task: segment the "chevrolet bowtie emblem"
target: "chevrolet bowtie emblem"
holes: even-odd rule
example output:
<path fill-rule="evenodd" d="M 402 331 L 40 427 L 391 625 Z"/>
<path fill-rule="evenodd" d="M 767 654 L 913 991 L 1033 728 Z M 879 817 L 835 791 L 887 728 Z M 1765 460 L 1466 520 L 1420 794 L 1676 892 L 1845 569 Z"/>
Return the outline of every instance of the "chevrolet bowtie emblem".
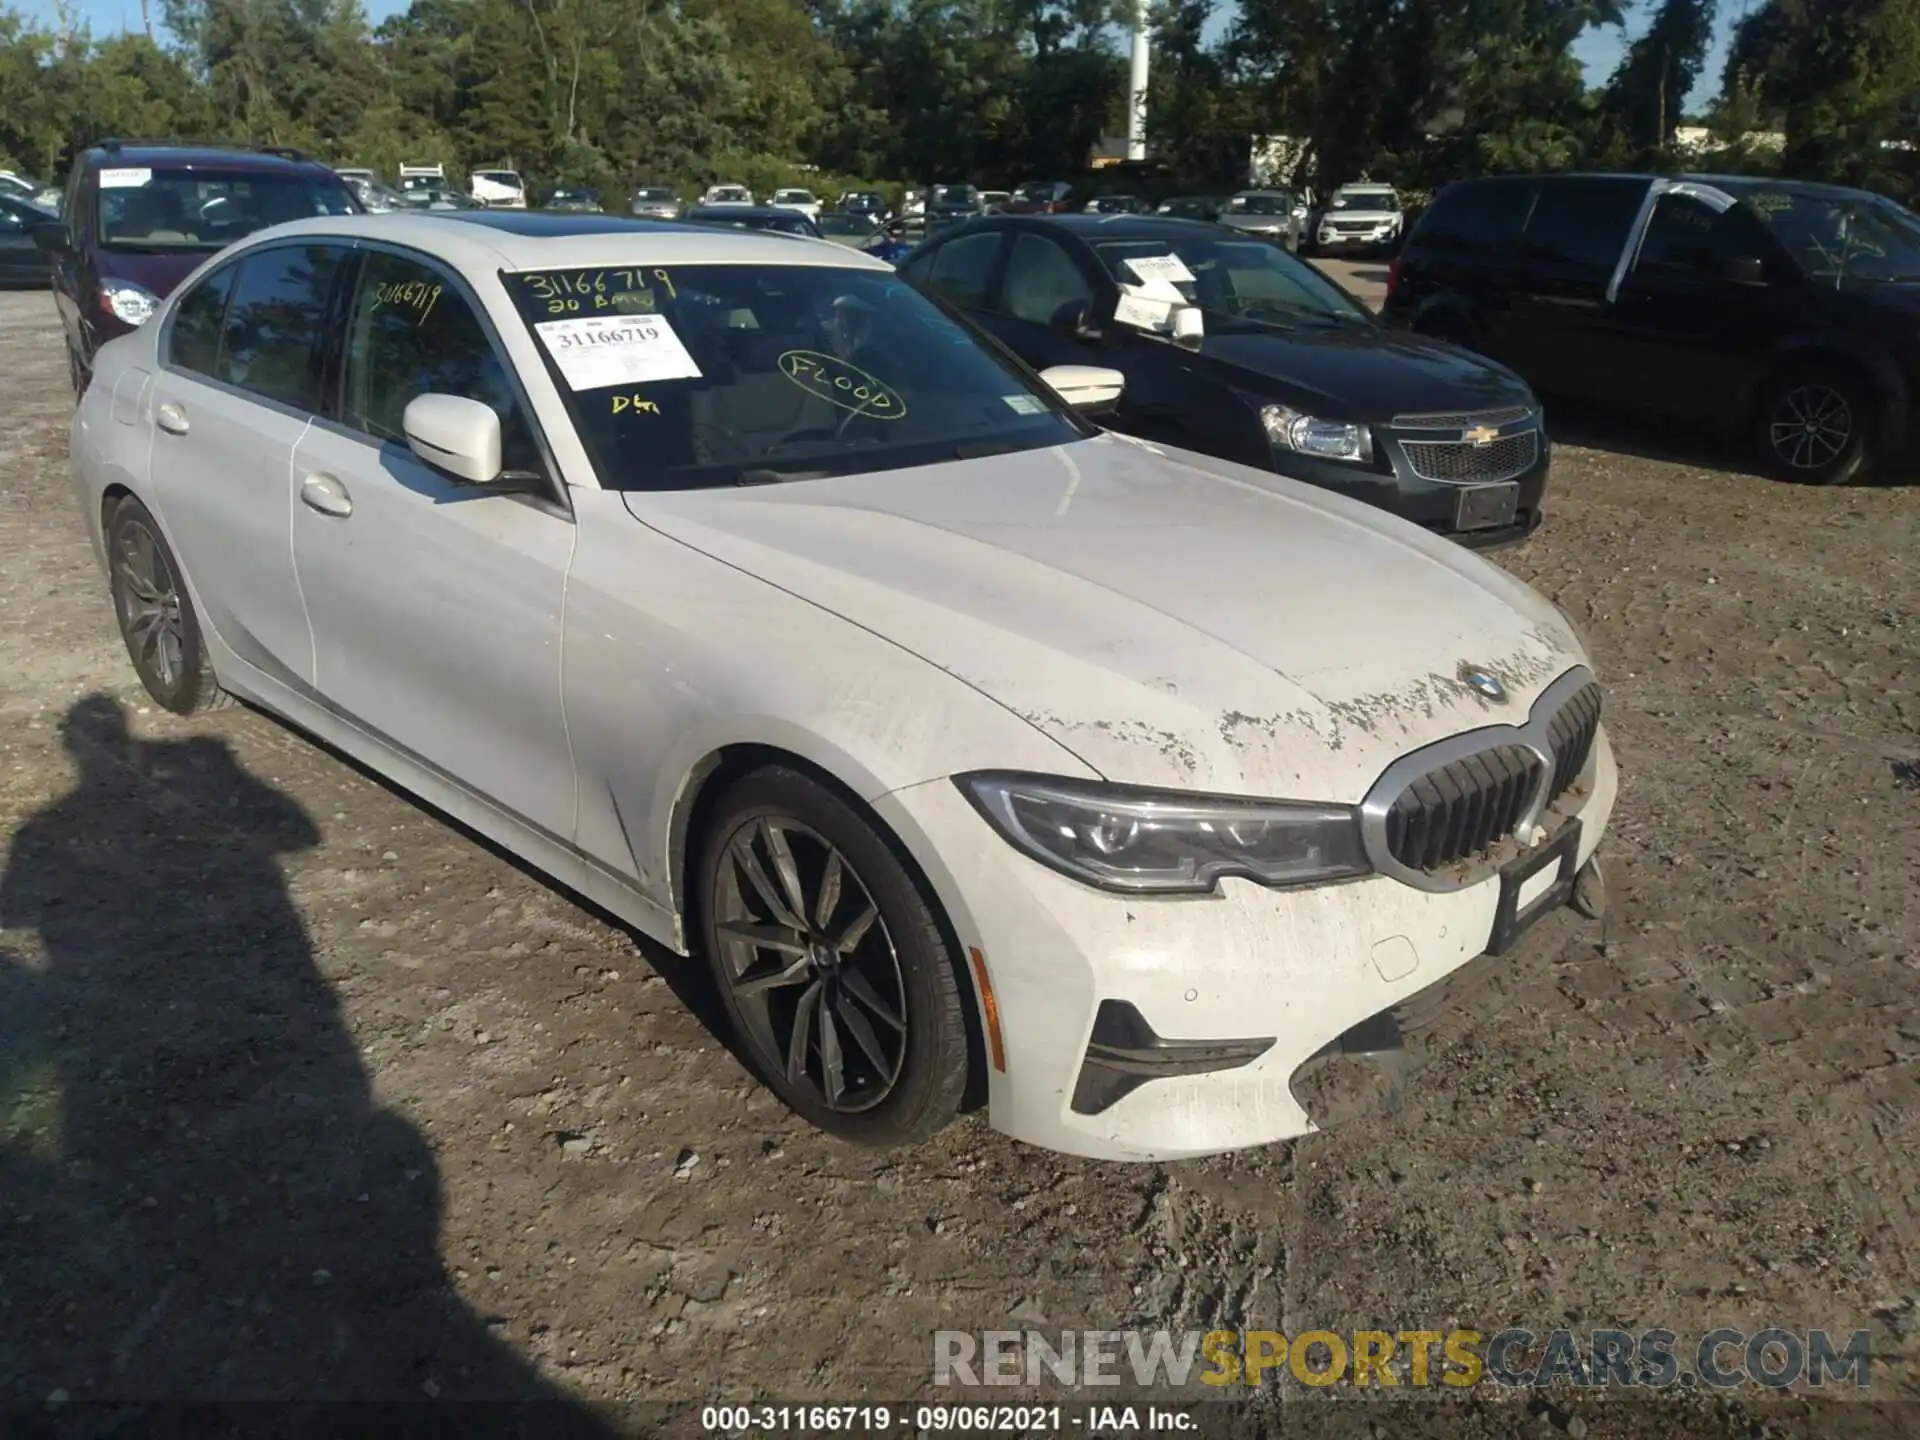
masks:
<path fill-rule="evenodd" d="M 1462 438 L 1464 442 L 1477 446 L 1485 446 L 1496 440 L 1500 434 L 1498 428 L 1493 426 L 1477 426 L 1464 431 Z"/>

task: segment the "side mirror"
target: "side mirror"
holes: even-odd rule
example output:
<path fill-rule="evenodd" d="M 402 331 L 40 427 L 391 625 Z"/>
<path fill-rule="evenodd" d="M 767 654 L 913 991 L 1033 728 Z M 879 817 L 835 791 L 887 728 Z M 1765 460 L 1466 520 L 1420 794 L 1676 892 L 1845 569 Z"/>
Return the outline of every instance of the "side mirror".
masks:
<path fill-rule="evenodd" d="M 1092 304 L 1085 300 L 1065 301 L 1051 315 L 1049 323 L 1051 329 L 1068 338 L 1079 340 L 1099 339 L 1100 329 L 1094 322 Z"/>
<path fill-rule="evenodd" d="M 1071 407 L 1082 412 L 1099 413 L 1112 409 L 1118 402 L 1124 387 L 1124 377 L 1121 372 L 1110 368 L 1076 365 L 1064 365 L 1047 368 L 1039 377 Z"/>
<path fill-rule="evenodd" d="M 51 255 L 64 256 L 71 253 L 71 243 L 67 227 L 63 221 L 40 221 L 33 226 L 33 239 L 36 246 L 42 251 Z"/>
<path fill-rule="evenodd" d="M 490 406 L 468 397 L 431 393 L 418 396 L 405 407 L 402 426 L 412 453 L 424 463 L 464 484 L 486 487 L 500 493 L 523 493 L 533 488 L 523 476 L 503 475 L 501 426 L 499 416 Z"/>
<path fill-rule="evenodd" d="M 1204 337 L 1204 316 L 1199 308 L 1186 304 L 1173 310 L 1171 317 L 1171 339 L 1176 346 L 1191 351 L 1200 350 Z"/>
<path fill-rule="evenodd" d="M 1725 279 L 1730 283 L 1741 285 L 1763 285 L 1765 281 L 1765 267 L 1761 258 L 1750 255 L 1740 255 L 1726 262 L 1723 273 Z"/>

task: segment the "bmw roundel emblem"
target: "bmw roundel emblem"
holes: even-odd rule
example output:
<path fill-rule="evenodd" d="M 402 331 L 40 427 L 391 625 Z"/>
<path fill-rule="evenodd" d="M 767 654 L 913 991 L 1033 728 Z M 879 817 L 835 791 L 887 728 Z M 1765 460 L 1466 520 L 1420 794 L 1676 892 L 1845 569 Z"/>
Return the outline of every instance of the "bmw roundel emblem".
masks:
<path fill-rule="evenodd" d="M 1460 679 L 1480 696 L 1493 702 L 1504 703 L 1508 698 L 1507 690 L 1498 677 L 1487 671 L 1463 663 L 1459 672 Z"/>

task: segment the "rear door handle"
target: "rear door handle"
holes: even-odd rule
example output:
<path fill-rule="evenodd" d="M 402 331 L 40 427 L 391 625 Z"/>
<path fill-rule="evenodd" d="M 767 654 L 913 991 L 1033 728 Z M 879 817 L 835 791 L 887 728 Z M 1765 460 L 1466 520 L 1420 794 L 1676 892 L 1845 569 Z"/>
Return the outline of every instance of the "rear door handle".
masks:
<path fill-rule="evenodd" d="M 189 425 L 187 417 L 183 409 L 175 404 L 168 403 L 158 406 L 155 412 L 155 422 L 161 430 L 174 435 L 184 435 L 188 433 Z"/>
<path fill-rule="evenodd" d="M 309 507 L 328 516 L 344 518 L 352 513 L 352 503 L 348 492 L 337 478 L 329 474 L 317 472 L 303 478 L 299 498 Z"/>

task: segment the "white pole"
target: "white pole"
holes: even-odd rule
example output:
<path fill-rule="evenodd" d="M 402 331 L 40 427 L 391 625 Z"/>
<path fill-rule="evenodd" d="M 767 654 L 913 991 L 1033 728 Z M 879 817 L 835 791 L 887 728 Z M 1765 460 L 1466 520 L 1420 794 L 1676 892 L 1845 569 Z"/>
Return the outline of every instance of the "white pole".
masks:
<path fill-rule="evenodd" d="M 1127 159 L 1140 162 L 1146 158 L 1146 131 L 1149 66 L 1149 28 L 1147 0 L 1135 0 L 1134 32 L 1132 37 L 1127 146 Z"/>

